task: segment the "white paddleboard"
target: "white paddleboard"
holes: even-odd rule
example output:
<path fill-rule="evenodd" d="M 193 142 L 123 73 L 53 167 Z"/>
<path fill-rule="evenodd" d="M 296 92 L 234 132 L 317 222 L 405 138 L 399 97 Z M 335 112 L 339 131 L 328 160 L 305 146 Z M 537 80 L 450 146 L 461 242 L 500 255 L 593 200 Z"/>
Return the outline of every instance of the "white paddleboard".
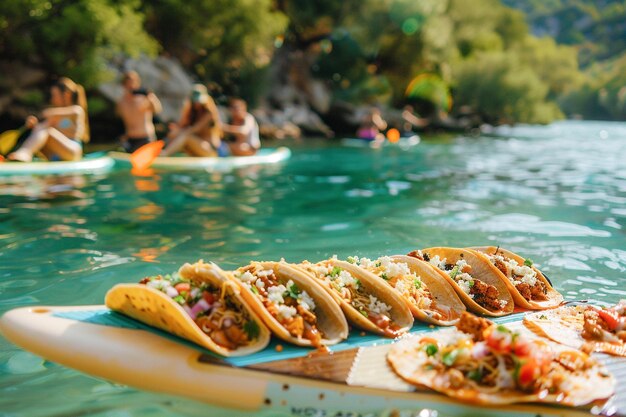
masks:
<path fill-rule="evenodd" d="M 291 155 L 289 148 L 283 147 L 277 148 L 262 148 L 256 155 L 250 156 L 210 157 L 193 157 L 185 156 L 157 157 L 150 166 L 153 168 L 175 170 L 213 170 L 220 171 L 245 166 L 260 164 L 274 164 L 288 159 Z M 124 164 L 130 164 L 130 154 L 122 152 L 110 152 L 109 155 L 117 162 Z"/>
<path fill-rule="evenodd" d="M 82 160 L 76 161 L 45 161 L 21 162 L 9 162 L 7 161 L 0 163 L 0 176 L 21 175 L 53 175 L 79 173 L 91 174 L 108 172 L 114 166 L 115 162 L 110 156 L 100 156 L 86 155 Z"/>
<path fill-rule="evenodd" d="M 517 417 L 590 415 L 587 410 L 535 405 L 518 405 L 503 407 L 481 407 L 461 403 L 430 391 L 417 391 L 397 377 L 388 367 L 385 356 L 390 344 L 376 344 L 361 348 L 310 355 L 311 349 L 301 348 L 299 356 L 283 360 L 275 358 L 285 352 L 270 352 L 273 361 L 238 366 L 202 352 L 202 348 L 146 328 L 99 324 L 89 317 L 112 313 L 103 306 L 51 307 L 21 307 L 7 312 L 0 320 L 0 331 L 5 338 L 17 345 L 46 359 L 94 376 L 141 389 L 181 396 L 223 407 L 253 411 L 269 410 L 299 416 L 381 416 L 411 410 L 433 409 L 446 416 L 465 416 L 472 415 Z"/>

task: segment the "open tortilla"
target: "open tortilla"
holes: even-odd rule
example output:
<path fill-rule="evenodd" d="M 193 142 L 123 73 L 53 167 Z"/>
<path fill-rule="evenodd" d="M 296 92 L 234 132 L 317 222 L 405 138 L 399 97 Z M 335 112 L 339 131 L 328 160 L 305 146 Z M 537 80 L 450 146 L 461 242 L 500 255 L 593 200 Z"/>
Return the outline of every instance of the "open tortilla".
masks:
<path fill-rule="evenodd" d="M 466 306 L 474 312 L 489 316 L 502 316 L 512 313 L 514 308 L 514 302 L 511 294 L 504 279 L 490 262 L 487 257 L 478 252 L 464 249 L 444 247 L 434 247 L 412 252 L 410 255 L 427 262 L 435 268 L 446 281 L 450 283 Z"/>
<path fill-rule="evenodd" d="M 508 343 L 523 343 L 527 353 L 522 356 L 512 354 L 516 349 L 515 345 L 507 352 L 500 349 L 504 346 L 488 341 L 477 341 L 474 337 L 455 329 L 445 329 L 434 333 L 407 338 L 393 345 L 387 355 L 387 360 L 392 369 L 402 378 L 411 384 L 429 388 L 461 401 L 489 405 L 534 402 L 551 403 L 572 406 L 579 406 L 609 398 L 615 391 L 615 380 L 597 360 L 577 350 L 563 349 L 558 345 L 549 345 L 537 340 L 533 341 L 525 340 L 504 327 L 494 325 L 498 330 L 492 331 L 509 335 Z"/>
<path fill-rule="evenodd" d="M 586 305 L 578 305 L 574 306 L 564 306 L 551 310 L 531 313 L 525 315 L 523 322 L 526 327 L 537 334 L 567 346 L 588 351 L 602 352 L 616 356 L 626 357 L 626 341 L 611 337 L 612 340 L 604 340 L 603 334 L 606 330 L 599 329 L 599 334 L 595 338 L 587 336 L 589 334 L 593 335 L 593 330 L 589 332 L 585 332 L 585 312 L 596 307 Z"/>
<path fill-rule="evenodd" d="M 362 329 L 388 337 L 397 337 L 408 331 L 412 327 L 414 320 L 413 316 L 405 301 L 401 296 L 372 273 L 351 263 L 334 259 L 331 259 L 314 264 L 303 262 L 297 266 L 313 276 L 334 299 L 341 308 L 350 322 Z"/>
<path fill-rule="evenodd" d="M 231 277 L 240 287 L 244 298 L 275 335 L 286 341 L 297 345 L 318 347 L 335 344 L 348 337 L 348 324 L 339 306 L 314 279 L 302 271 L 284 262 L 253 262 L 231 273 Z"/>
<path fill-rule="evenodd" d="M 430 266 L 412 257 L 401 255 L 385 256 L 372 260 L 361 257 L 348 257 L 348 261 L 376 275 L 380 281 L 387 284 L 400 294 L 412 313 L 415 319 L 428 323 L 445 326 L 454 325 L 466 309 L 465 306 L 449 283 L 436 271 Z"/>
<path fill-rule="evenodd" d="M 226 277 L 223 272 L 214 264 L 206 264 L 201 261 L 193 265 L 186 264 L 181 267 L 177 278 L 158 277 L 146 278 L 142 284 L 118 284 L 108 291 L 105 298 L 105 303 L 109 308 L 149 325 L 191 341 L 222 356 L 242 356 L 262 350 L 269 343 L 270 333 L 256 313 L 244 301 L 237 286 Z M 206 289 L 219 305 L 213 304 L 208 314 L 194 314 L 198 322 L 205 323 L 209 316 L 217 322 L 224 316 L 230 317 L 232 324 L 226 328 L 218 327 L 205 332 L 192 317 L 188 303 L 174 301 L 171 295 L 186 298 L 174 289 L 170 282 L 176 282 L 189 285 L 190 290 L 181 292 L 187 294 L 196 289 L 204 300 L 204 292 L 199 289 Z M 248 332 L 248 338 L 235 346 L 228 338 L 224 339 L 227 330 L 228 334 Z"/>
<path fill-rule="evenodd" d="M 468 249 L 480 252 L 488 257 L 490 262 L 493 264 L 501 275 L 506 278 L 504 281 L 512 295 L 516 305 L 526 309 L 541 310 L 555 307 L 559 305 L 563 302 L 563 296 L 555 290 L 547 279 L 537 268 L 532 265 L 532 261 L 525 259 L 518 255 L 508 250 L 492 246 L 485 246 L 483 247 L 472 247 Z M 515 272 L 519 273 L 516 277 Z"/>

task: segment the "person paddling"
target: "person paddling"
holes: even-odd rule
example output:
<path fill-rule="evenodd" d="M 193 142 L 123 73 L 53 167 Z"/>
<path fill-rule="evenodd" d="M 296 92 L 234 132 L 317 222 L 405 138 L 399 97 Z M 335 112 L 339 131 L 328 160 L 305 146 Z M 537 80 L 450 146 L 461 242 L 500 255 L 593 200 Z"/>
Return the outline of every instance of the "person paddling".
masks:
<path fill-rule="evenodd" d="M 33 155 L 40 152 L 49 160 L 61 160 L 72 161 L 82 159 L 82 142 L 89 142 L 89 128 L 87 114 L 87 106 L 85 93 L 83 87 L 66 77 L 62 77 L 50 89 L 50 100 L 51 106 L 42 112 L 44 120 L 40 121 L 34 116 L 30 116 L 26 119 L 25 126 L 32 130 L 30 134 L 18 149 L 7 156 L 9 160 L 28 162 L 32 161 Z"/>
<path fill-rule="evenodd" d="M 224 156 L 228 153 L 227 147 L 222 141 L 223 132 L 222 125 L 216 104 L 207 91 L 206 87 L 201 84 L 195 84 L 190 98 L 184 105 L 179 123 L 170 125 L 170 132 L 167 137 L 171 140 L 162 152 L 160 156 L 170 156 L 180 151 L 184 151 L 193 156 Z"/>
<path fill-rule="evenodd" d="M 116 107 L 117 112 L 122 119 L 125 127 L 125 134 L 121 137 L 122 146 L 126 152 L 132 153 L 140 147 L 156 140 L 155 128 L 153 120 L 154 114 L 160 113 L 162 109 L 161 104 L 157 96 L 153 93 L 141 88 L 141 79 L 138 73 L 134 71 L 128 71 L 124 73 L 122 81 L 124 92 Z"/>

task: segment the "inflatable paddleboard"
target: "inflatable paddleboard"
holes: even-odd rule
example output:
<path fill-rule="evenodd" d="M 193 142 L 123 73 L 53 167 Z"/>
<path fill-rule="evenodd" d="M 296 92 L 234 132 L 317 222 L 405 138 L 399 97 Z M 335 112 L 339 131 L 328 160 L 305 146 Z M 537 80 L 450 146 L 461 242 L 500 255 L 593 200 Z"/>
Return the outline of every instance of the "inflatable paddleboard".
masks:
<path fill-rule="evenodd" d="M 48 175 L 71 174 L 76 173 L 91 174 L 107 172 L 114 166 L 115 162 L 112 158 L 103 153 L 87 154 L 82 160 L 76 161 L 35 161 L 26 163 L 24 162 L 11 162 L 7 161 L 0 163 L 0 176 L 29 175 Z"/>
<path fill-rule="evenodd" d="M 421 139 L 418 135 L 412 135 L 414 136 L 402 137 L 397 141 L 393 143 L 386 139 L 382 143 L 383 147 L 393 146 L 397 146 L 401 148 L 408 148 L 419 144 Z M 376 147 L 375 142 L 376 141 L 357 138 L 343 138 L 341 141 L 342 146 L 363 148 L 368 147 Z"/>
<path fill-rule="evenodd" d="M 388 366 L 385 358 L 392 341 L 368 334 L 352 334 L 347 341 L 332 347 L 332 352 L 326 353 L 306 348 L 280 344 L 275 340 L 263 351 L 247 356 L 231 358 L 222 358 L 191 343 L 162 332 L 100 306 L 58 307 L 22 307 L 8 312 L 0 320 L 0 332 L 11 342 L 46 359 L 94 376 L 141 389 L 181 396 L 224 407 L 253 411 L 269 410 L 299 416 L 379 416 L 400 415 L 411 410 L 433 409 L 446 416 L 466 416 L 470 415 L 515 417 L 558 416 L 590 416 L 589 410 L 540 405 L 524 405 L 481 407 L 461 403 L 430 391 L 420 391 L 397 377 Z M 624 414 L 626 410 L 626 391 L 618 390 L 617 394 L 603 408 L 594 411 L 607 415 Z M 618 387 L 626 383 L 626 359 L 611 358 L 604 361 L 617 378 Z M 518 330 L 523 330 L 520 314 L 495 320 Z M 425 325 L 415 325 L 414 333 L 433 331 Z"/>
<path fill-rule="evenodd" d="M 187 156 L 157 157 L 151 165 L 152 168 L 172 170 L 213 170 L 220 171 L 245 166 L 260 164 L 274 164 L 288 159 L 291 155 L 291 151 L 285 147 L 277 148 L 262 148 L 257 154 L 252 156 L 210 157 L 191 157 Z M 110 152 L 109 156 L 113 158 L 117 163 L 130 165 L 130 154 L 122 152 Z"/>

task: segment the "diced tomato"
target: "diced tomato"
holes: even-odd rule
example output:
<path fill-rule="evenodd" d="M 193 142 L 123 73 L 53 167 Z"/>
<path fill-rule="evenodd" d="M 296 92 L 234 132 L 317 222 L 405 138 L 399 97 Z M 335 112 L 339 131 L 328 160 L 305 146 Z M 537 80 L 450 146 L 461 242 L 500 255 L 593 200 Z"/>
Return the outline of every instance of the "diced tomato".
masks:
<path fill-rule="evenodd" d="M 212 294 L 206 291 L 205 290 L 202 294 L 203 299 L 210 305 L 212 305 L 215 301 L 215 296 Z"/>
<path fill-rule="evenodd" d="M 183 292 L 189 292 L 190 290 L 190 285 L 191 284 L 182 282 L 177 284 L 174 287 L 178 292 L 180 294 Z"/>
<path fill-rule="evenodd" d="M 612 310 L 598 309 L 597 311 L 599 316 L 607 323 L 609 330 L 614 331 L 618 327 L 619 321 L 619 316 L 616 311 Z"/>
<path fill-rule="evenodd" d="M 518 356 L 521 357 L 525 357 L 529 355 L 531 351 L 531 344 L 524 340 L 517 339 L 513 345 L 513 353 Z"/>
<path fill-rule="evenodd" d="M 506 333 L 500 332 L 494 329 L 489 335 L 485 341 L 486 345 L 495 351 L 499 352 L 506 353 L 511 351 L 511 335 Z"/>
<path fill-rule="evenodd" d="M 519 372 L 518 381 L 521 386 L 527 386 L 535 379 L 538 368 L 534 360 L 530 359 L 521 366 Z"/>

